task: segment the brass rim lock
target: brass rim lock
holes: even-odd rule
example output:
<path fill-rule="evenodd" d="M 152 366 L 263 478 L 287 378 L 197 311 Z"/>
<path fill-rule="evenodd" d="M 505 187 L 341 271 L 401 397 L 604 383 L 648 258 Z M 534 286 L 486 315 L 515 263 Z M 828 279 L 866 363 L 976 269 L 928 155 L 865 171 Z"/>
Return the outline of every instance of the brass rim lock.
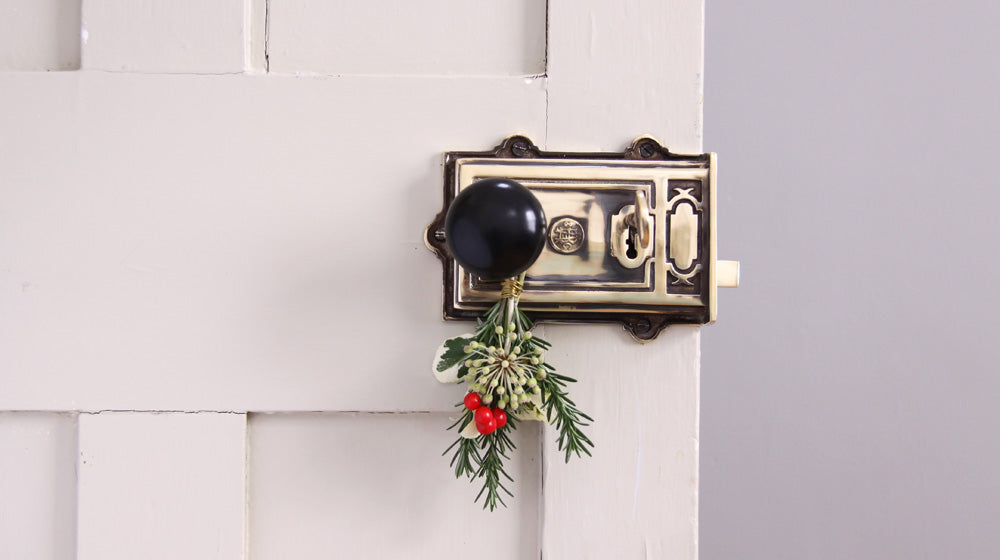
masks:
<path fill-rule="evenodd" d="M 523 136 L 511 136 L 492 150 L 481 152 L 447 152 L 444 157 L 444 203 L 441 211 L 426 230 L 425 241 L 443 263 L 444 318 L 472 321 L 499 298 L 503 278 L 526 272 L 519 306 L 538 322 L 620 322 L 635 339 L 644 342 L 654 339 L 669 324 L 707 324 L 717 319 L 717 287 L 738 287 L 739 262 L 716 259 L 716 154 L 675 155 L 654 139 L 641 136 L 622 152 L 544 152 Z"/>

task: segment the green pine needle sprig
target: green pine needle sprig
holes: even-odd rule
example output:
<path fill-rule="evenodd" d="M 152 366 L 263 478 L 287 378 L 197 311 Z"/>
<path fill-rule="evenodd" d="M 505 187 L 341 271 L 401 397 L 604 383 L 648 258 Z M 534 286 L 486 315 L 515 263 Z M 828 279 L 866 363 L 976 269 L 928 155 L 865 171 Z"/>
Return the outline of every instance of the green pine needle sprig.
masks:
<path fill-rule="evenodd" d="M 498 503 L 506 507 L 500 491 L 513 498 L 512 492 L 504 486 L 503 479 L 513 483 L 513 478 L 507 473 L 504 467 L 504 461 L 509 459 L 508 451 L 512 451 L 515 447 L 506 430 L 498 430 L 489 435 L 479 436 L 485 446 L 485 450 L 479 470 L 476 474 L 477 478 L 483 479 L 483 485 L 476 498 L 477 502 L 485 493 L 484 508 L 489 508 L 491 512 L 496 508 Z"/>
<path fill-rule="evenodd" d="M 456 478 L 460 478 L 464 476 L 472 478 L 478 470 L 482 460 L 477 447 L 477 442 L 473 439 L 469 439 L 459 436 L 441 455 L 445 455 L 454 448 L 457 448 L 449 464 L 454 470 Z M 464 405 L 460 403 L 465 413 L 454 423 L 447 429 L 451 430 L 457 426 L 459 431 L 469 422 L 472 421 L 472 411 L 464 409 Z"/>
<path fill-rule="evenodd" d="M 569 462 L 571 455 L 581 456 L 581 452 L 591 457 L 592 442 L 580 429 L 587 426 L 593 421 L 591 417 L 579 410 L 576 405 L 569 397 L 565 389 L 567 384 L 576 380 L 556 373 L 554 369 L 547 365 L 547 375 L 540 383 L 544 393 L 548 395 L 545 401 L 545 412 L 546 416 L 553 419 L 552 424 L 560 432 L 556 442 L 560 451 L 565 451 L 565 462 Z"/>

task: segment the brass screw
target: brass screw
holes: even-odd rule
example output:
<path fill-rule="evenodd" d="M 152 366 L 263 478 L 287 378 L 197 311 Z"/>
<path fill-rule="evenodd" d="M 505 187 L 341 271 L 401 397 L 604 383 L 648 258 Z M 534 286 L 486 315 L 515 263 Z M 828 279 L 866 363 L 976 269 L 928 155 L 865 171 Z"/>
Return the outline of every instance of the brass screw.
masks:
<path fill-rule="evenodd" d="M 523 157 L 527 155 L 529 149 L 527 143 L 523 139 L 519 139 L 514 142 L 511 148 L 513 155 L 517 157 Z"/>
<path fill-rule="evenodd" d="M 644 142 L 639 147 L 639 153 L 641 157 L 645 158 L 649 158 L 653 156 L 655 152 L 655 149 L 651 142 Z"/>

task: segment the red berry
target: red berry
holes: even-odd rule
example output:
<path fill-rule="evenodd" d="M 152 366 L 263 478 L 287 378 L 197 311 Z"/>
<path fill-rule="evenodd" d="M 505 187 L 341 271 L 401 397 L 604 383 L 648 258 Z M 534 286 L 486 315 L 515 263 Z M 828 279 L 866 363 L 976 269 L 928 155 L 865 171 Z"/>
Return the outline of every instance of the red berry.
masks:
<path fill-rule="evenodd" d="M 479 395 L 474 392 L 470 392 L 465 396 L 464 401 L 465 407 L 470 410 L 474 410 L 478 409 L 481 405 L 481 399 Z"/>
<path fill-rule="evenodd" d="M 491 419 L 486 423 L 482 424 L 478 423 L 476 425 L 479 432 L 483 435 L 488 435 L 493 432 L 497 429 L 497 425 L 495 420 Z"/>
<path fill-rule="evenodd" d="M 480 407 L 475 411 L 474 418 L 477 425 L 484 425 L 493 420 L 493 414 L 491 410 L 487 407 Z"/>
<path fill-rule="evenodd" d="M 494 421 L 495 419 L 496 424 L 496 428 L 499 429 L 505 426 L 507 422 L 507 415 L 502 409 L 496 408 L 492 410 Z"/>

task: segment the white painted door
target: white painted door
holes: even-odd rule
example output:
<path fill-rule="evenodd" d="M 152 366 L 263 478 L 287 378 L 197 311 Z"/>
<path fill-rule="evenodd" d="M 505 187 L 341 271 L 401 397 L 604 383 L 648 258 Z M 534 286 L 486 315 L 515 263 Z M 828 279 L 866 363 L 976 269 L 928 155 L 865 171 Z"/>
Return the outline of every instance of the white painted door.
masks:
<path fill-rule="evenodd" d="M 611 2 L 570 0 L 367 2 L 283 0 L 141 1 L 3 0 L 0 64 L 0 521 L 0 558 L 467 558 L 695 558 L 697 554 L 699 331 L 693 327 L 672 327 L 651 344 L 636 344 L 617 326 L 542 326 L 555 365 L 578 378 L 574 399 L 597 420 L 589 432 L 596 445 L 594 458 L 564 464 L 549 429 L 524 425 L 512 469 L 518 481 L 510 509 L 488 513 L 472 501 L 478 488 L 453 478 L 442 452 L 452 439 L 444 428 L 462 389 L 435 383 L 428 366 L 440 340 L 469 326 L 441 321 L 440 264 L 422 243 L 423 229 L 440 207 L 442 151 L 488 149 L 510 133 L 526 134 L 547 150 L 622 150 L 636 135 L 653 134 L 677 153 L 701 153 L 702 1 Z"/>

